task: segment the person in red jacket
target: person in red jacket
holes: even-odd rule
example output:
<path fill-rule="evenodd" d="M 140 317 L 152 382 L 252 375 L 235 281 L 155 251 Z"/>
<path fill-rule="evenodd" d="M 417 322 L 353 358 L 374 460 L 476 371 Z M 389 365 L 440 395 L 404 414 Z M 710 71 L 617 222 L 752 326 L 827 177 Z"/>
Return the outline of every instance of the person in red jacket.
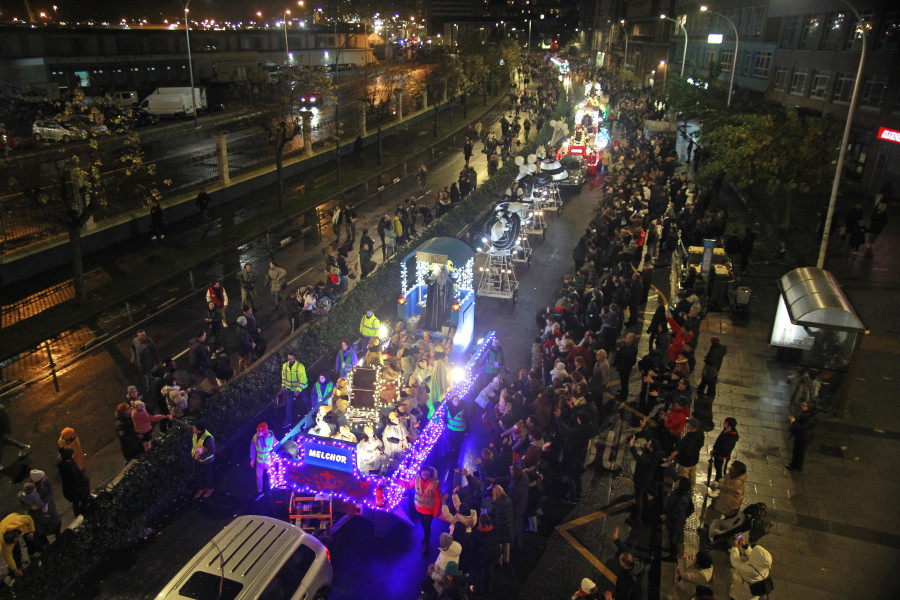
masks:
<path fill-rule="evenodd" d="M 424 556 L 428 555 L 432 523 L 433 519 L 440 516 L 441 512 L 442 496 L 440 483 L 437 476 L 437 472 L 433 467 L 423 466 L 413 482 L 407 482 L 407 487 L 414 487 L 414 496 L 415 512 L 410 516 L 418 520 L 423 529 L 424 535 L 422 543 Z"/>
<path fill-rule="evenodd" d="M 667 320 L 672 330 L 675 334 L 674 340 L 669 347 L 668 351 L 668 355 L 671 363 L 675 363 L 679 357 L 682 350 L 686 342 L 691 342 L 695 337 L 693 332 L 689 331 L 678 324 L 676 320 L 670 315 Z"/>

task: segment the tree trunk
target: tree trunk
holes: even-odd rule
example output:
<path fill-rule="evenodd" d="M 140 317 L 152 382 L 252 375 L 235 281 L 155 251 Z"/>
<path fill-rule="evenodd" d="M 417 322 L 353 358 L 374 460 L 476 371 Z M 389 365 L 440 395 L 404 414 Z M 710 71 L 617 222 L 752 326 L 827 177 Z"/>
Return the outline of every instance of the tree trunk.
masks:
<path fill-rule="evenodd" d="M 277 188 L 278 212 L 284 212 L 284 179 L 282 167 L 282 150 L 277 147 L 275 154 L 275 162 L 278 185 Z"/>
<path fill-rule="evenodd" d="M 790 230 L 792 218 L 791 211 L 792 213 L 793 199 L 792 194 L 788 193 L 789 194 L 785 194 L 784 201 L 784 210 L 782 222 L 782 229 L 786 231 Z"/>
<path fill-rule="evenodd" d="M 76 305 L 81 306 L 85 305 L 86 299 L 84 283 L 83 260 L 81 238 L 81 227 L 79 223 L 78 225 L 71 225 L 68 227 L 69 241 L 71 250 L 73 283 L 74 289 L 74 298 Z"/>

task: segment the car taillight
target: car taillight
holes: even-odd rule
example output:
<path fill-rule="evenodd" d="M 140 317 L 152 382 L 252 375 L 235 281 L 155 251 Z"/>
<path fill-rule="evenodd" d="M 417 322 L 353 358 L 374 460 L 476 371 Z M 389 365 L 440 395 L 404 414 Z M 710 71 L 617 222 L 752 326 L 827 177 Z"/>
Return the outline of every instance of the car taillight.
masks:
<path fill-rule="evenodd" d="M 326 558 L 329 563 L 331 562 L 330 550 L 326 547 Z"/>

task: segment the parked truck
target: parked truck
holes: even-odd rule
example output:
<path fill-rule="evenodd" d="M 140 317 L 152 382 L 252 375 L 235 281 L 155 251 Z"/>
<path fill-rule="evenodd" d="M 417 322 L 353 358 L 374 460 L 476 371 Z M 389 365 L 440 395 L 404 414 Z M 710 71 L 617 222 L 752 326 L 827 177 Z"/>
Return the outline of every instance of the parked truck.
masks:
<path fill-rule="evenodd" d="M 142 101 L 140 107 L 159 117 L 185 118 L 193 115 L 195 106 L 198 113 L 205 111 L 207 107 L 206 93 L 205 88 L 193 88 L 194 101 L 192 102 L 190 87 L 160 87 Z"/>

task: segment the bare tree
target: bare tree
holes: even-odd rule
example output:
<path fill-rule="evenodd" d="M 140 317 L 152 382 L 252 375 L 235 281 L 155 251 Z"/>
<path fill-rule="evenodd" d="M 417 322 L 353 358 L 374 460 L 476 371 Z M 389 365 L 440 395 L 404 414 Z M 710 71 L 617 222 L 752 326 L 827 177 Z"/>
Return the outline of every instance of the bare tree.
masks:
<path fill-rule="evenodd" d="M 322 70 L 298 67 L 289 67 L 278 72 L 278 81 L 266 84 L 265 89 L 256 96 L 259 114 L 256 120 L 258 126 L 264 131 L 267 144 L 273 149 L 278 185 L 278 211 L 284 212 L 284 185 L 283 162 L 286 151 L 295 138 L 302 135 L 303 125 L 301 110 L 306 108 L 305 104 L 311 96 L 323 99 L 330 98 L 333 88 L 330 80 Z"/>
<path fill-rule="evenodd" d="M 398 91 L 403 89 L 408 77 L 408 70 L 405 66 L 393 64 L 382 64 L 370 63 L 364 69 L 365 77 L 359 90 L 360 98 L 366 105 L 367 121 L 375 124 L 377 135 L 377 164 L 381 166 L 382 156 L 382 129 L 385 124 L 392 120 L 396 111 L 395 107 L 396 95 Z"/>

